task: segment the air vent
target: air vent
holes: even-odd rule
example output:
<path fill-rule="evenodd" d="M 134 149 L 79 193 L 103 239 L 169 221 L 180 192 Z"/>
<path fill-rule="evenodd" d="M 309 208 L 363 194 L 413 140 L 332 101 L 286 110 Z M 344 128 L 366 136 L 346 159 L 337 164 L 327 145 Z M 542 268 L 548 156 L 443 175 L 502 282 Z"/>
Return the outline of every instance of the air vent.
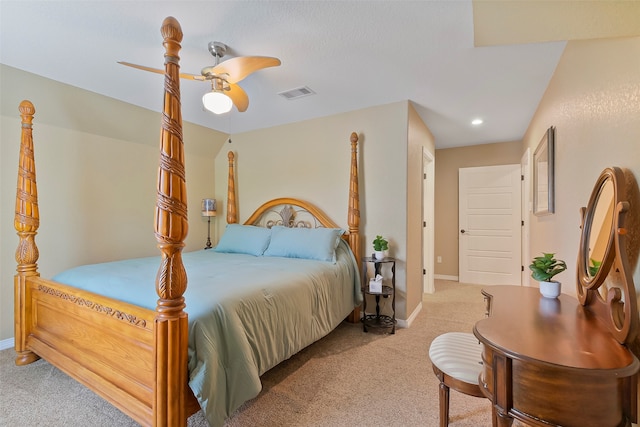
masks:
<path fill-rule="evenodd" d="M 298 99 L 299 98 L 315 94 L 315 92 L 309 88 L 305 86 L 278 93 L 279 95 L 288 100 Z"/>

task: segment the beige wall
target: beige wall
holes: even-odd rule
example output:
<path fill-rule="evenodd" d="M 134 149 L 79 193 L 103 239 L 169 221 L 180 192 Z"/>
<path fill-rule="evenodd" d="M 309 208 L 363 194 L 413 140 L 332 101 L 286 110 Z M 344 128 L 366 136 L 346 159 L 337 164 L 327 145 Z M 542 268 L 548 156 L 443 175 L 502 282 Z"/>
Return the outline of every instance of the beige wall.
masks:
<path fill-rule="evenodd" d="M 261 130 L 233 135 L 230 143 L 216 156 L 216 198 L 226 200 L 227 152 L 232 149 L 237 155 L 237 186 L 240 222 L 245 221 L 257 207 L 268 200 L 279 197 L 293 197 L 310 201 L 319 207 L 342 227 L 347 227 L 347 216 L 350 158 L 350 134 L 355 131 L 359 136 L 359 163 L 362 248 L 365 255 L 372 251 L 372 241 L 377 233 L 387 237 L 390 243 L 390 254 L 397 258 L 396 282 L 398 293 L 396 304 L 397 316 L 404 320 L 419 302 L 413 294 L 422 290 L 408 290 L 406 269 L 407 261 L 407 196 L 408 112 L 413 109 L 405 101 Z M 426 139 L 426 131 L 422 129 L 413 131 L 412 148 Z M 226 210 L 217 222 L 217 236 L 222 235 Z M 413 117 L 412 128 L 419 128 Z M 412 282 L 409 286 L 419 286 Z"/>
<path fill-rule="evenodd" d="M 10 68 L 2 65 L 1 75 L 0 194 L 0 340 L 13 337 L 13 276 L 16 268 L 14 255 L 18 241 L 13 225 L 20 132 L 19 104 L 24 98 L 32 101 L 36 109 L 33 130 L 41 223 L 36 240 L 40 253 L 39 271 L 45 278 L 74 265 L 133 257 L 158 255 L 153 227 L 160 123 L 160 114 Z M 201 249 L 206 241 L 206 222 L 200 215 L 200 199 L 214 194 L 213 158 L 228 136 L 200 126 L 185 124 L 184 133 L 190 230 L 185 250 Z"/>
<path fill-rule="evenodd" d="M 458 168 L 512 164 L 520 164 L 522 148 L 520 142 L 505 142 L 503 143 L 487 144 L 436 150 L 435 177 L 435 249 L 434 258 L 442 256 L 442 263 L 435 263 L 435 275 L 446 276 L 453 278 L 458 276 L 458 245 L 459 239 L 458 216 Z"/>
<path fill-rule="evenodd" d="M 579 208 L 586 205 L 595 182 L 601 171 L 607 166 L 617 166 L 630 169 L 636 181 L 640 181 L 640 37 L 626 38 L 569 42 L 523 139 L 523 148 L 529 147 L 534 150 L 547 127 L 556 125 L 556 164 L 555 171 L 556 181 L 555 214 L 541 217 L 530 216 L 531 256 L 543 252 L 556 252 L 558 257 L 567 261 L 568 269 L 557 277 L 563 284 L 563 292 L 575 294 L 576 261 L 580 235 Z M 635 287 L 640 286 L 640 264 L 633 260 Z M 633 206 L 636 215 L 640 215 L 640 206 Z"/>

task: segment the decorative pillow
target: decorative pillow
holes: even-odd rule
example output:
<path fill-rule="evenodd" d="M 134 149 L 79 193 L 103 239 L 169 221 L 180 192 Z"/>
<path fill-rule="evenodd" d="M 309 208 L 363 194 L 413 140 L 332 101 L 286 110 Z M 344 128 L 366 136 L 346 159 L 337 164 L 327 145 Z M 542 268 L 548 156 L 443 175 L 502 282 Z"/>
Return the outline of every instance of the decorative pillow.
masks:
<path fill-rule="evenodd" d="M 228 224 L 218 244 L 214 249 L 216 252 L 231 253 L 242 253 L 257 256 L 261 256 L 269 244 L 271 234 L 271 230 L 266 228 L 248 225 L 232 224 Z"/>
<path fill-rule="evenodd" d="M 339 242 L 344 230 L 340 229 L 326 228 L 289 228 L 281 226 L 276 226 L 271 229 L 271 239 L 268 247 L 264 254 L 266 256 L 276 256 L 294 258 L 301 258 L 324 261 L 336 262 L 335 250 Z"/>

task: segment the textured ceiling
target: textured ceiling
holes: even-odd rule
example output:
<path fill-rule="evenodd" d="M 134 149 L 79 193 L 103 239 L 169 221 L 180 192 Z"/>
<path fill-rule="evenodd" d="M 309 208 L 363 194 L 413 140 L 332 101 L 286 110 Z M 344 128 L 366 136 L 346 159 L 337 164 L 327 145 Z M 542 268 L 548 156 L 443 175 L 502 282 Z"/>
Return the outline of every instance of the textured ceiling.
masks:
<path fill-rule="evenodd" d="M 156 111 L 161 109 L 162 76 L 122 66 L 116 61 L 126 61 L 157 68 L 163 67 L 163 52 L 160 26 L 165 16 L 175 16 L 181 24 L 184 35 L 181 54 L 181 72 L 196 74 L 214 62 L 206 47 L 209 41 L 221 41 L 230 47 L 232 56 L 255 55 L 274 56 L 281 59 L 282 66 L 258 71 L 241 82 L 250 99 L 248 111 L 216 116 L 202 109 L 201 97 L 209 88 L 208 83 L 185 80 L 181 82 L 184 120 L 232 134 L 410 99 L 436 139 L 436 147 L 441 148 L 521 139 L 546 88 L 564 47 L 564 42 L 474 47 L 473 7 L 471 1 L 147 1 L 2 1 L 0 5 L 0 63 Z M 277 93 L 306 85 L 317 94 L 294 100 L 286 100 Z M 475 127 L 469 123 L 477 116 L 485 120 L 484 125 Z"/>

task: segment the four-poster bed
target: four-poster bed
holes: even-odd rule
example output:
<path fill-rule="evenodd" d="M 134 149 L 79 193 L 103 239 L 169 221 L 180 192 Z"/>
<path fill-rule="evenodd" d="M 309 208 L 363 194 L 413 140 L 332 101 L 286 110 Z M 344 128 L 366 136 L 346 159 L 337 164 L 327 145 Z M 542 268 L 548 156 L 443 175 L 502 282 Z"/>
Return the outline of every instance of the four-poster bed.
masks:
<path fill-rule="evenodd" d="M 39 224 L 39 218 L 32 132 L 32 123 L 35 109 L 29 101 L 21 102 L 22 132 L 17 186 L 15 227 L 20 240 L 16 252 L 17 270 L 14 286 L 16 365 L 26 365 L 42 357 L 88 387 L 143 425 L 164 426 L 186 425 L 186 418 L 200 409 L 199 401 L 222 399 L 227 391 L 218 389 L 213 395 L 195 397 L 189 384 L 190 370 L 195 365 L 192 345 L 194 332 L 191 308 L 198 305 L 187 298 L 187 275 L 191 285 L 196 285 L 188 265 L 195 265 L 191 254 L 202 257 L 202 253 L 182 253 L 188 229 L 186 188 L 179 81 L 179 53 L 182 32 L 177 21 L 169 16 L 161 27 L 165 49 L 165 78 L 155 216 L 155 232 L 161 256 L 156 262 L 155 291 L 152 306 L 148 307 L 40 277 L 37 267 L 39 254 L 35 239 Z M 355 275 L 344 278 L 354 292 L 341 291 L 345 299 L 338 308 L 328 304 L 328 317 L 310 321 L 323 324 L 311 336 L 289 345 L 284 353 L 271 354 L 255 370 L 260 374 L 331 330 L 359 303 L 359 282 L 357 278 L 360 250 L 357 157 L 357 134 L 351 134 L 351 165 L 349 191 L 348 230 L 335 243 L 336 262 L 282 259 L 292 265 L 296 261 L 324 269 L 340 268 L 351 263 L 355 266 Z M 296 199 L 283 198 L 264 203 L 242 226 L 273 227 L 273 234 L 289 227 L 308 227 L 331 230 L 340 228 L 313 205 Z M 227 222 L 238 226 L 233 153 L 229 153 L 229 169 Z M 270 301 L 278 301 L 277 285 L 268 282 L 270 294 L 264 297 Z M 276 257 L 253 257 L 267 263 L 276 262 Z M 297 292 L 299 288 L 284 287 L 284 295 Z M 225 408 L 228 414 L 238 403 L 231 402 Z M 224 317 L 239 316 L 237 311 L 225 312 Z M 333 290 L 327 290 L 324 299 L 331 300 Z M 275 323 L 274 329 L 288 331 L 286 327 Z M 220 415 L 207 417 L 217 424 Z M 315 302 L 319 296 L 304 297 Z M 219 253 L 223 256 L 251 256 Z M 278 335 L 271 339 L 277 342 L 282 338 Z M 358 317 L 356 308 L 352 321 Z M 306 315 L 303 310 L 295 316 Z M 247 359 L 256 358 L 253 352 Z"/>

